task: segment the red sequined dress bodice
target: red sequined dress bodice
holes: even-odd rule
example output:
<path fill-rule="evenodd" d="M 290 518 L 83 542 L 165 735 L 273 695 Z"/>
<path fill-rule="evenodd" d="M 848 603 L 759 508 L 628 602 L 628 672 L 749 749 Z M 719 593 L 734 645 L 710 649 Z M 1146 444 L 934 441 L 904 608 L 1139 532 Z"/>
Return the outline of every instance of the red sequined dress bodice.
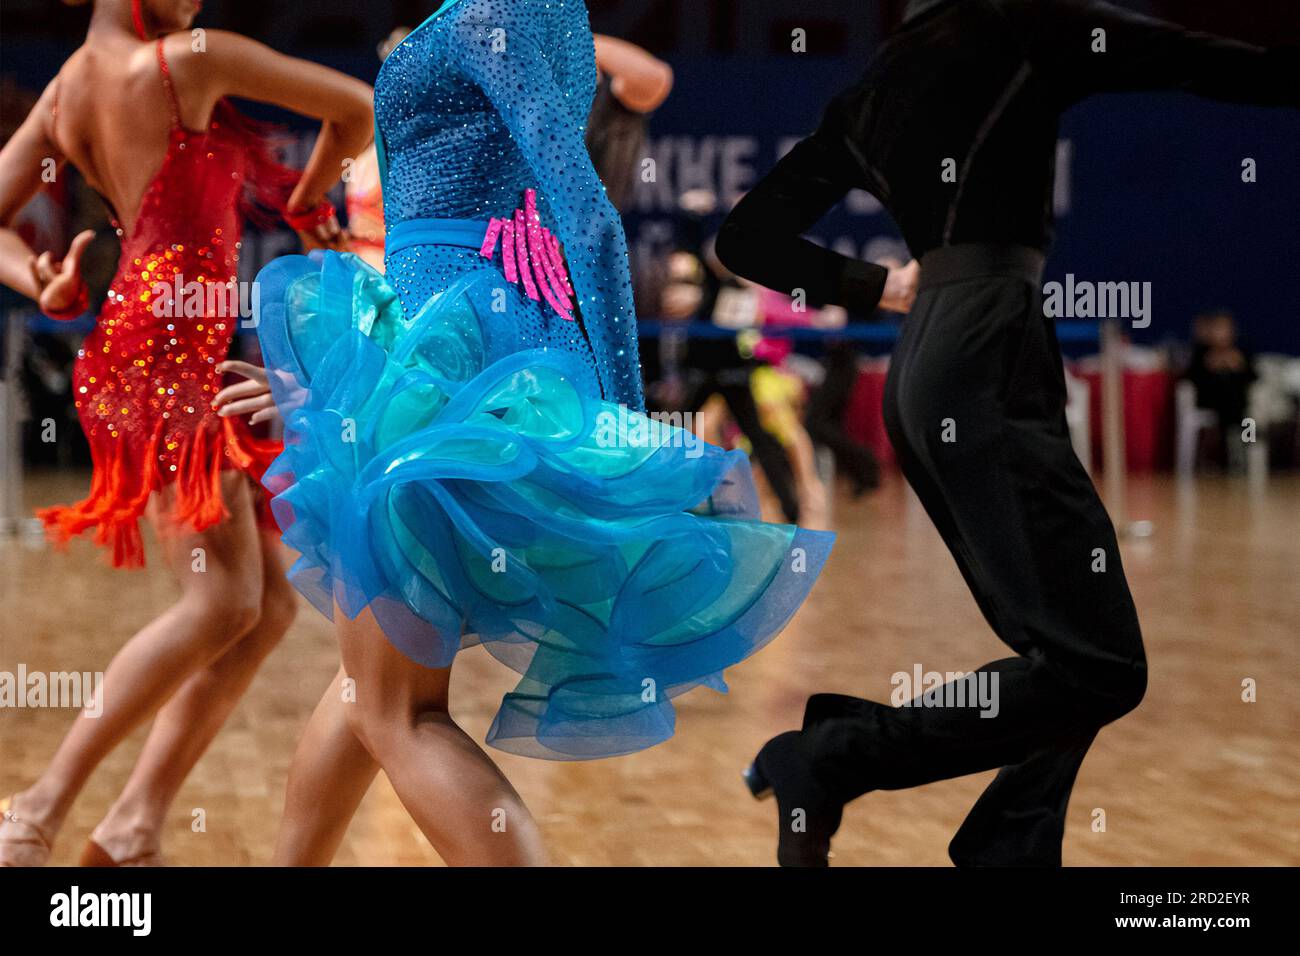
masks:
<path fill-rule="evenodd" d="M 225 100 L 218 104 L 208 129 L 199 132 L 182 127 L 160 40 L 157 54 L 172 113 L 168 149 L 128 232 L 123 231 L 120 261 L 94 329 L 84 341 L 75 364 L 73 386 L 79 417 L 91 448 L 94 468 L 90 497 L 79 503 L 40 512 L 50 534 L 61 541 L 94 528 L 96 542 L 111 548 L 115 566 L 143 564 L 139 520 L 152 493 L 174 483 L 172 518 L 193 530 L 204 530 L 225 518 L 220 472 L 231 468 L 245 471 L 255 483 L 280 449 L 280 443 L 254 439 L 244 419 L 219 417 L 210 406 L 223 378 L 215 366 L 224 360 L 241 319 L 237 277 L 244 194 L 261 146 L 247 122 Z"/>

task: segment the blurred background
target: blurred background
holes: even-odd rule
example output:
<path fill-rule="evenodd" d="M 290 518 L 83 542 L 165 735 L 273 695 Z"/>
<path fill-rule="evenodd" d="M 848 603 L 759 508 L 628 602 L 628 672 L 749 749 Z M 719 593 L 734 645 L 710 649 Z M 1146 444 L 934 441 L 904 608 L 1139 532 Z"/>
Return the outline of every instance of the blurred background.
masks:
<path fill-rule="evenodd" d="M 711 257 L 711 238 L 730 205 L 795 141 L 812 130 L 829 95 L 852 80 L 900 14 L 904 0 L 589 0 L 594 30 L 631 41 L 672 68 L 672 93 L 646 120 L 637 155 L 643 160 L 621 205 L 625 215 L 642 324 L 642 348 L 652 405 L 662 410 L 704 408 L 703 426 L 718 441 L 756 444 L 773 469 L 772 437 L 787 451 L 799 489 L 777 488 L 789 514 L 792 494 L 822 505 L 835 461 L 860 492 L 892 459 L 879 417 L 880 393 L 894 326 L 854 324 L 837 334 L 845 316 L 793 310 L 788 300 L 738 284 Z M 1300 149 L 1300 117 L 1284 111 L 1231 107 L 1180 96 L 1127 95 L 1090 101 L 1068 114 L 1059 143 L 1058 240 L 1047 279 L 1152 282 L 1153 315 L 1148 328 L 1124 330 L 1123 377 L 1125 468 L 1130 472 L 1295 469 L 1300 459 L 1297 424 L 1300 395 L 1300 284 L 1293 280 L 1300 257 L 1300 183 L 1289 169 Z M 433 6 L 428 0 L 317 0 L 313 2 L 207 0 L 197 25 L 230 29 L 372 81 L 380 64 L 377 49 L 394 28 L 418 24 Z M 73 442 L 41 443 L 40 422 L 74 425 L 68 370 L 90 315 L 74 326 L 52 323 L 7 290 L 0 290 L 5 333 L 6 420 L 23 422 L 15 439 L 30 466 L 84 466 L 86 450 Z M 90 12 L 51 0 L 4 0 L 0 52 L 0 139 L 8 136 L 83 34 Z M 117 246 L 101 205 L 72 173 L 28 206 L 21 228 L 35 247 L 62 250 L 68 237 L 88 225 L 100 233 L 87 265 L 94 301 L 112 275 Z M 1291 0 L 1135 0 L 1122 6 L 1256 42 L 1300 42 L 1300 19 Z M 1082 458 L 1100 467 L 1102 409 L 1096 324 L 1064 322 L 1061 336 L 1072 377 L 1072 417 Z M 878 261 L 909 258 L 889 217 L 866 193 L 854 193 L 817 226 L 814 238 L 843 252 Z M 294 236 L 286 229 L 248 234 L 241 265 L 248 279 L 270 258 L 294 250 Z M 260 106 L 243 104 L 252 113 L 289 123 L 288 159 L 302 162 L 314 133 Z M 1248 455 L 1221 433 L 1245 412 L 1257 421 L 1260 441 Z M 739 385 L 753 386 L 762 428 L 744 420 L 733 394 Z M 1257 161 L 1258 183 L 1242 183 L 1239 172 L 1246 157 Z M 1225 354 L 1235 374 L 1215 374 Z M 795 30 L 807 39 L 796 51 Z"/>
<path fill-rule="evenodd" d="M 1150 326 L 1108 326 L 1079 317 L 1057 323 L 1069 380 L 1071 432 L 1124 536 L 1124 556 L 1154 668 L 1146 702 L 1094 747 L 1071 804 L 1067 864 L 1297 864 L 1300 850 L 1293 809 L 1300 789 L 1300 658 L 1295 652 L 1300 512 L 1300 112 L 1234 107 L 1172 94 L 1111 96 L 1086 102 L 1065 116 L 1058 149 L 1057 238 L 1047 281 L 1151 282 Z M 691 694 L 680 703 L 681 734 L 655 750 L 598 764 L 558 764 L 494 754 L 539 818 L 559 864 L 771 864 L 771 809 L 744 796 L 737 774 L 762 740 L 795 724 L 810 689 L 888 699 L 890 674 L 930 666 L 971 668 L 1006 651 L 988 630 L 943 544 L 895 467 L 880 415 L 883 384 L 898 321 L 807 310 L 728 276 L 710 252 L 725 212 L 795 141 L 811 132 L 831 94 L 853 81 L 900 14 L 903 0 L 588 0 L 594 29 L 631 42 L 671 72 L 672 91 L 648 116 L 630 116 L 598 98 L 606 166 L 606 181 L 626 220 L 638 301 L 642 355 L 653 409 L 700 414 L 687 423 L 714 442 L 749 449 L 766 483 L 765 512 L 840 532 L 824 581 L 779 641 L 727 676 L 733 695 Z M 212 833 L 195 834 L 183 813 L 167 836 L 180 863 L 264 863 L 270 853 L 294 740 L 338 662 L 335 638 L 323 618 L 304 610 L 177 804 L 211 809 Z M 71 361 L 94 317 L 56 324 L 3 288 L 0 295 L 0 525 L 26 524 L 32 508 L 82 496 L 90 469 L 70 390 Z M 125 577 L 106 567 L 89 543 L 53 556 L 36 533 L 0 543 L 0 604 L 7 608 L 0 658 L 54 670 L 110 657 L 118 641 L 171 601 L 170 583 L 157 575 Z M 392 31 L 421 22 L 436 0 L 206 0 L 196 25 L 234 30 L 373 82 Z M 990 776 L 983 774 L 905 792 L 875 794 L 851 808 L 836 846 L 837 864 L 947 865 L 944 847 Z M 83 35 L 90 13 L 52 0 L 0 0 L 0 142 L 9 136 Z M 119 251 L 101 202 L 70 170 L 25 209 L 20 228 L 33 247 L 62 253 L 70 236 L 87 227 L 99 235 L 85 263 L 94 303 L 101 300 Z M 1300 44 L 1296 0 L 1124 0 L 1123 6 L 1256 42 Z M 369 795 L 338 857 L 341 864 L 414 864 L 438 862 L 385 783 Z M 890 218 L 869 194 L 852 193 L 813 229 L 812 238 L 847 254 L 879 261 L 909 257 Z M 64 714 L 30 710 L 0 712 L 0 795 L 37 773 L 64 729 Z M 454 697 L 456 721 L 480 740 L 513 676 L 484 655 L 466 655 Z M 295 234 L 286 229 L 246 232 L 240 266 L 247 281 L 272 257 L 298 251 Z M 129 747 L 115 754 L 72 824 L 88 831 L 129 769 Z M 286 124 L 286 160 L 302 165 L 314 130 L 252 103 L 247 112 Z M 355 235 L 376 235 L 374 199 L 333 194 Z M 256 338 L 245 330 L 237 347 L 256 361 Z M 1259 703 L 1242 699 L 1244 681 L 1259 682 Z M 1255 420 L 1254 442 L 1241 441 L 1244 417 Z M 1257 182 L 1242 182 L 1244 160 L 1255 161 Z M 1112 832 L 1096 826 L 1097 807 L 1109 814 Z M 42 441 L 50 421 L 61 440 Z"/>

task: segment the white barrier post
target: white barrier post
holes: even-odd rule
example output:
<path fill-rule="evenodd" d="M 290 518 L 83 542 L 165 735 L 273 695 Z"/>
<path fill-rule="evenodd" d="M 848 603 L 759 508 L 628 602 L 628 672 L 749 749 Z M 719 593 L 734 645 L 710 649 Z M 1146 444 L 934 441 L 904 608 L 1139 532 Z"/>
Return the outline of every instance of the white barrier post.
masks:
<path fill-rule="evenodd" d="M 1125 493 L 1126 465 L 1125 429 L 1123 405 L 1123 343 L 1118 323 L 1113 320 L 1104 320 L 1101 327 L 1101 361 L 1103 456 L 1104 479 L 1108 509 L 1116 527 L 1122 533 L 1127 524 Z"/>
<path fill-rule="evenodd" d="M 1126 436 L 1124 404 L 1124 375 L 1123 342 L 1119 323 L 1114 320 L 1104 320 L 1101 325 L 1101 385 L 1104 479 L 1106 503 L 1117 533 L 1120 537 L 1146 537 L 1152 534 L 1154 529 L 1150 521 L 1129 522 L 1127 505 L 1127 481 Z"/>
<path fill-rule="evenodd" d="M 0 341 L 3 345 L 4 367 L 0 372 L 0 535 L 9 536 L 17 533 L 22 523 L 22 484 L 21 433 L 20 425 L 23 411 L 20 377 L 24 324 L 21 314 L 11 309 L 0 318 Z"/>

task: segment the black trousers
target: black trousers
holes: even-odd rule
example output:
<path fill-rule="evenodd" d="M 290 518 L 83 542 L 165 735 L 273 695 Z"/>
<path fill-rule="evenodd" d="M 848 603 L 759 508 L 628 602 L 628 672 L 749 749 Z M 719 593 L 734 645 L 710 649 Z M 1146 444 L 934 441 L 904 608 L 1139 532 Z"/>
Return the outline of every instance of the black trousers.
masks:
<path fill-rule="evenodd" d="M 989 718 L 974 706 L 891 706 L 845 697 L 813 698 L 802 735 L 818 779 L 845 801 L 874 789 L 899 789 L 1001 767 L 951 843 L 949 854 L 958 865 L 1059 865 L 1066 807 L 1076 774 L 1098 729 L 1137 706 L 1146 688 L 1146 666 L 1137 616 L 1124 575 L 1115 532 L 1092 483 L 1072 449 L 1064 415 L 1065 382 L 1054 326 L 1041 310 L 1041 255 L 1019 247 L 957 246 L 938 250 L 922 260 L 922 288 L 893 358 L 886 386 L 885 421 L 903 471 L 942 536 L 991 628 L 1016 656 L 986 664 L 980 671 L 997 674 L 997 715 Z M 963 678 L 968 702 L 979 673 Z"/>

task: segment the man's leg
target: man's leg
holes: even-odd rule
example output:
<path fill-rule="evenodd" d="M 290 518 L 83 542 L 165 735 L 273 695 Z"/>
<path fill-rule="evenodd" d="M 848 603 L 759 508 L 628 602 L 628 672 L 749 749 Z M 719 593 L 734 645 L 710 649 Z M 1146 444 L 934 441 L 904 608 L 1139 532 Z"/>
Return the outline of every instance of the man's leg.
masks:
<path fill-rule="evenodd" d="M 1062 812 L 1078 765 L 1095 729 L 1135 706 L 1145 685 L 1145 666 L 1135 614 L 1122 573 L 1114 533 L 1089 479 L 1072 453 L 1063 417 L 1063 383 L 1055 338 L 1028 286 L 1010 279 L 948 285 L 924 294 L 909 318 L 891 369 L 885 419 L 905 473 L 946 541 L 984 614 L 1001 639 L 1021 656 L 981 667 L 988 677 L 967 677 L 966 697 L 997 675 L 997 716 L 986 717 L 973 707 L 919 706 L 895 708 L 864 702 L 854 715 L 824 719 L 802 734 L 816 773 L 829 789 L 845 800 L 872 789 L 897 789 L 996 767 L 1013 767 L 992 790 L 960 844 L 976 859 L 1042 845 L 1042 837 L 1017 831 L 1029 804 L 1036 819 Z M 1045 852 L 1036 848 L 1029 855 L 1041 861 Z M 993 844 L 977 847 L 983 834 Z"/>
<path fill-rule="evenodd" d="M 1083 731 L 1076 735 L 1068 735 L 1018 764 L 1004 767 L 978 800 L 949 845 L 949 857 L 959 866 L 1060 866 L 1067 805 L 1077 773 L 1095 736 L 1096 731 Z"/>

